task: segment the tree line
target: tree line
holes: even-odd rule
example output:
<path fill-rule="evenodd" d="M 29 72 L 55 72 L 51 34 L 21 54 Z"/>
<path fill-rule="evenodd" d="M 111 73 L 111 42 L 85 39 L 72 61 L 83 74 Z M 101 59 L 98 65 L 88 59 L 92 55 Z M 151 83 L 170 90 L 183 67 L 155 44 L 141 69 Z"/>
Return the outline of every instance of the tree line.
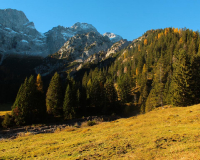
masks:
<path fill-rule="evenodd" d="M 39 74 L 35 80 L 33 76 L 26 78 L 19 90 L 14 104 L 12 108 L 12 114 L 17 125 L 36 123 L 41 122 L 43 117 L 52 118 L 70 119 L 84 116 L 93 115 L 131 113 L 132 114 L 149 112 L 155 108 L 166 105 L 185 106 L 200 103 L 200 85 L 199 81 L 200 77 L 200 38 L 199 33 L 188 29 L 166 28 L 165 29 L 151 30 L 146 32 L 139 40 L 135 41 L 125 49 L 121 51 L 116 59 L 109 67 L 97 68 L 85 73 L 81 80 L 76 81 L 68 75 L 63 84 L 59 74 L 55 73 L 50 82 L 47 92 L 44 94 L 42 80 Z"/>

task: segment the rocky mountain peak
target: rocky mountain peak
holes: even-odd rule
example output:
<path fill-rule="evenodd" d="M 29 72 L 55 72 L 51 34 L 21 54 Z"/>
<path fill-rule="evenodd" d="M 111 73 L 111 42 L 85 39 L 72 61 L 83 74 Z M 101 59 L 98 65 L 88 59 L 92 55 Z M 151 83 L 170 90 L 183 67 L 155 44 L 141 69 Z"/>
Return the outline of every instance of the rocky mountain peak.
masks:
<path fill-rule="evenodd" d="M 92 25 L 87 23 L 82 23 L 78 22 L 74 24 L 71 28 L 73 30 L 77 33 L 83 32 L 87 33 L 85 32 L 94 32 L 99 33 L 96 28 Z"/>
<path fill-rule="evenodd" d="M 25 24 L 29 22 L 29 21 L 26 16 L 22 11 L 20 11 L 13 9 L 3 9 L 5 10 L 0 9 L 0 23 L 3 27 L 7 27 L 13 30 L 18 30 Z"/>
<path fill-rule="evenodd" d="M 109 32 L 107 32 L 102 35 L 107 36 L 108 36 L 112 43 L 115 43 L 123 39 L 122 37 L 116 34 Z"/>
<path fill-rule="evenodd" d="M 102 50 L 104 50 L 106 51 L 112 44 L 108 37 L 103 36 L 95 32 L 87 32 L 89 33 L 82 34 L 78 34 L 70 38 L 64 45 L 57 53 L 58 56 L 59 54 L 59 59 L 71 57 L 73 59 L 80 59 L 84 60 L 85 59 L 91 55 L 95 53 L 97 53 Z"/>

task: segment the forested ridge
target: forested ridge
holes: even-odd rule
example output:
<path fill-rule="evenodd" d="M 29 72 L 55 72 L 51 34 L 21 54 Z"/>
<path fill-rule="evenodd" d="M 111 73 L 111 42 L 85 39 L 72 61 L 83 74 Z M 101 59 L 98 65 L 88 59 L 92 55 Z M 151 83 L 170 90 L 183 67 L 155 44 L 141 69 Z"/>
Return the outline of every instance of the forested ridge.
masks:
<path fill-rule="evenodd" d="M 69 119 L 91 115 L 106 115 L 117 114 L 123 116 L 130 116 L 136 114 L 148 112 L 158 107 L 166 105 L 182 106 L 186 106 L 199 103 L 200 99 L 200 85 L 199 81 L 200 71 L 200 42 L 199 33 L 188 29 L 166 28 L 165 29 L 151 30 L 147 31 L 144 35 L 137 40 L 133 41 L 129 46 L 116 54 L 116 60 L 105 67 L 98 67 L 85 73 L 81 80 L 76 81 L 69 76 L 61 80 L 59 73 L 56 72 L 52 78 L 46 93 L 44 92 L 42 78 L 39 74 L 36 79 L 32 76 L 26 79 L 19 89 L 15 102 L 12 107 L 12 114 L 14 122 L 18 125 L 37 123 L 42 121 L 41 117 L 48 119 L 56 118 Z"/>

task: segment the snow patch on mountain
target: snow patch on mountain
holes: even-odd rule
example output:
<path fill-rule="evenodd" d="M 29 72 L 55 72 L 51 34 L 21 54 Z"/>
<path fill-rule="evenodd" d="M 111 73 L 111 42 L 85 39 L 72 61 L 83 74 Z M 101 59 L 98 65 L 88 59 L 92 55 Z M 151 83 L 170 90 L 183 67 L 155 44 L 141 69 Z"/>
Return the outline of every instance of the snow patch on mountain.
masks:
<path fill-rule="evenodd" d="M 107 36 L 108 36 L 111 41 L 111 42 L 115 43 L 123 39 L 122 37 L 116 34 L 108 32 L 107 32 L 102 35 Z"/>
<path fill-rule="evenodd" d="M 86 23 L 82 23 L 78 22 L 76 23 L 72 26 L 71 26 L 70 30 L 71 29 L 77 33 L 84 32 L 84 33 L 91 32 L 91 31 L 94 32 L 99 33 L 96 29 L 95 27 L 90 24 Z"/>
<path fill-rule="evenodd" d="M 26 40 L 21 40 L 22 43 L 30 43 Z"/>

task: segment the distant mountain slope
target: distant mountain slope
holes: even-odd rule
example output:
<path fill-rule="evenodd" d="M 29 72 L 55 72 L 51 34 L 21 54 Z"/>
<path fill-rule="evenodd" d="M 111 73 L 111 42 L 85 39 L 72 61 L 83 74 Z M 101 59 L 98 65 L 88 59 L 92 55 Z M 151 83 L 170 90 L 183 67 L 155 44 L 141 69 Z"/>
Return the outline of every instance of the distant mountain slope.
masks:
<path fill-rule="evenodd" d="M 200 96 L 199 92 L 200 88 L 199 78 L 200 68 L 200 36 L 198 31 L 193 31 L 189 29 L 165 28 L 166 29 L 149 30 L 140 37 L 132 42 L 114 62 L 109 71 L 116 83 L 116 85 L 119 89 L 118 97 L 124 103 L 134 102 L 136 108 L 139 107 L 142 113 L 147 112 L 164 105 L 186 106 L 200 103 Z"/>
<path fill-rule="evenodd" d="M 61 47 L 59 51 L 44 59 L 42 64 L 36 67 L 35 69 L 36 73 L 39 73 L 45 76 L 55 72 L 56 71 L 59 73 L 65 72 L 65 71 L 69 73 L 71 72 L 75 72 L 81 69 L 85 63 L 97 64 L 111 57 L 115 56 L 116 53 L 125 48 L 130 44 L 130 42 L 126 40 L 121 40 L 113 44 L 107 36 L 103 36 L 98 33 L 94 32 L 88 32 L 90 33 L 82 34 L 78 34 L 72 37 Z"/>
<path fill-rule="evenodd" d="M 56 133 L 32 135 L 34 133 L 26 133 L 24 137 L 23 136 L 13 140 L 4 140 L 0 141 L 0 159 L 23 159 L 28 158 L 30 159 L 38 157 L 42 159 L 100 159 L 180 159 L 200 159 L 199 148 L 200 144 L 199 127 L 200 120 L 199 115 L 199 105 L 189 107 L 167 108 L 169 106 L 165 106 L 165 109 L 159 108 L 158 109 L 145 114 L 133 117 L 120 119 L 110 122 L 103 122 L 91 127 L 86 126 L 87 122 L 83 123 L 81 128 L 73 127 L 67 127 L 62 131 L 57 131 Z"/>
<path fill-rule="evenodd" d="M 123 39 L 122 37 L 113 33 L 107 32 L 102 35 L 107 36 L 108 36 L 112 43 L 115 43 Z"/>

